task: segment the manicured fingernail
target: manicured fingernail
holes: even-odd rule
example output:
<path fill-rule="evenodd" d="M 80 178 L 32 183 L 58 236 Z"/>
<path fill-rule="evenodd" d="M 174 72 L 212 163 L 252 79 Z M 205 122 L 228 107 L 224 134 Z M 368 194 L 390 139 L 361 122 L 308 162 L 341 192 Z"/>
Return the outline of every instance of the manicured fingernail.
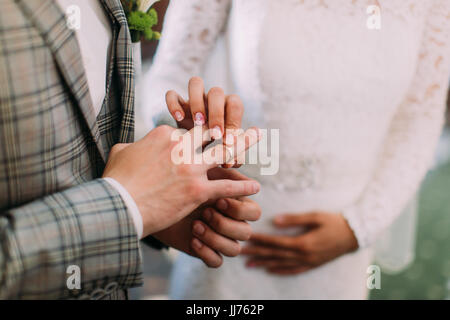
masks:
<path fill-rule="evenodd" d="M 207 208 L 209 209 L 206 209 L 203 213 L 203 217 L 206 221 L 210 221 L 213 213 L 211 209 Z"/>
<path fill-rule="evenodd" d="M 205 230 L 204 226 L 200 223 L 195 223 L 194 227 L 193 228 L 194 233 L 198 235 L 204 235 L 202 234 L 206 231 Z"/>
<path fill-rule="evenodd" d="M 233 135 L 229 133 L 227 133 L 226 136 L 225 140 L 225 144 L 229 145 L 233 145 L 234 143 L 234 135 Z"/>
<path fill-rule="evenodd" d="M 197 249 L 201 249 L 202 247 L 202 243 L 197 239 L 195 237 L 192 241 L 192 245 Z"/>
<path fill-rule="evenodd" d="M 175 117 L 177 121 L 182 121 L 184 118 L 181 112 L 180 111 L 176 111 L 175 113 Z"/>
<path fill-rule="evenodd" d="M 221 199 L 217 201 L 216 205 L 218 209 L 224 211 L 228 208 L 228 204 L 226 200 L 222 199 Z"/>
<path fill-rule="evenodd" d="M 195 125 L 200 126 L 204 125 L 205 123 L 205 119 L 204 115 L 200 112 L 198 112 L 195 114 L 194 121 Z"/>
<path fill-rule="evenodd" d="M 222 131 L 220 127 L 219 126 L 215 126 L 212 130 L 211 128 L 211 133 L 212 139 L 213 137 L 216 141 L 217 140 L 222 138 Z"/>

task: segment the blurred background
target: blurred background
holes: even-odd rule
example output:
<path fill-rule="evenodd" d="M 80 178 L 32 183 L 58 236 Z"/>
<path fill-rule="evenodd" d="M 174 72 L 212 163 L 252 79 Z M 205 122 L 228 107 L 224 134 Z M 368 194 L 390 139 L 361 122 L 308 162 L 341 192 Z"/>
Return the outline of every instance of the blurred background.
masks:
<path fill-rule="evenodd" d="M 394 274 L 382 273 L 381 282 L 381 289 L 375 289 L 370 291 L 370 299 L 445 299 L 450 300 L 450 124 L 449 118 L 450 103 L 447 103 L 447 125 L 442 134 L 435 156 L 435 163 L 428 173 L 418 195 L 418 226 L 415 255 L 415 259 L 404 271 Z M 168 284 L 172 266 L 176 253 L 172 251 L 158 251 L 143 245 L 144 272 L 145 282 L 143 287 L 130 290 L 130 299 L 167 299 Z M 158 44 L 157 40 L 148 42 L 142 42 L 143 70 L 148 70 Z M 156 3 L 153 7 L 158 11 L 159 21 L 156 30 L 161 31 L 165 12 L 168 5 L 168 0 L 163 0 Z"/>

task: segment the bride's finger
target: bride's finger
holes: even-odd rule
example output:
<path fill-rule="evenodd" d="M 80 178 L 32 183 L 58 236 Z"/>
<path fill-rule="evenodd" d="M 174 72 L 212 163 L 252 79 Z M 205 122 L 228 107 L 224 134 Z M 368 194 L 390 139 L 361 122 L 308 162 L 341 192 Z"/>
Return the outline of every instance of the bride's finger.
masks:
<path fill-rule="evenodd" d="M 203 243 L 198 239 L 197 238 L 193 238 L 191 242 L 191 249 L 194 255 L 200 259 L 209 267 L 213 268 L 217 268 L 221 266 L 223 262 L 223 260 L 221 256 L 216 252 Z"/>
<path fill-rule="evenodd" d="M 267 268 L 267 272 L 273 274 L 285 276 L 294 275 L 302 273 L 308 271 L 313 268 L 310 266 L 299 266 L 297 267 L 283 267 Z"/>
<path fill-rule="evenodd" d="M 224 124 L 225 102 L 225 95 L 222 89 L 217 87 L 213 87 L 215 88 L 210 89 L 207 96 L 208 106 L 208 124 L 211 131 L 211 136 L 216 140 L 221 139 L 223 135 L 224 131 Z"/>
<path fill-rule="evenodd" d="M 254 258 L 276 258 L 293 259 L 297 259 L 302 256 L 293 251 L 273 248 L 253 245 L 242 247 L 241 254 L 251 256 Z"/>
<path fill-rule="evenodd" d="M 192 119 L 194 120 L 194 124 L 198 126 L 204 125 L 206 122 L 206 112 L 204 96 L 204 85 L 203 80 L 199 77 L 194 77 L 189 80 L 188 88 L 189 96 L 189 102 L 191 109 Z"/>
<path fill-rule="evenodd" d="M 180 122 L 185 119 L 185 112 L 182 106 L 182 101 L 180 96 L 173 90 L 171 90 L 167 92 L 165 97 L 167 106 L 170 113 L 174 119 L 178 122 Z"/>
<path fill-rule="evenodd" d="M 254 127 L 248 129 L 243 133 L 234 139 L 234 144 L 228 146 L 220 144 L 214 145 L 206 148 L 203 154 L 205 162 L 208 167 L 207 169 L 211 169 L 217 166 L 217 165 L 236 161 L 239 162 L 245 162 L 245 152 L 252 146 L 259 142 L 261 135 L 259 129 Z"/>
<path fill-rule="evenodd" d="M 245 197 L 240 200 L 229 198 L 224 199 L 220 199 L 216 202 L 216 206 L 220 211 L 222 213 L 236 220 L 240 220 L 255 221 L 259 219 L 261 215 L 261 209 L 259 205 L 254 201 Z"/>
<path fill-rule="evenodd" d="M 200 240 L 206 245 L 217 252 L 226 256 L 233 257 L 239 255 L 241 249 L 240 244 L 236 241 L 225 237 L 217 233 L 204 223 L 200 221 L 194 221 L 193 226 L 193 232 L 194 236 Z"/>
<path fill-rule="evenodd" d="M 238 95 L 230 95 L 226 97 L 225 108 L 225 136 L 224 140 L 227 145 L 232 144 L 234 137 L 238 134 L 238 130 L 242 127 L 242 119 L 244 111 L 244 107 L 242 101 Z M 223 165 L 224 168 L 239 167 L 240 165 L 233 162 Z"/>
<path fill-rule="evenodd" d="M 249 239 L 251 235 L 252 230 L 250 226 L 247 222 L 234 220 L 227 217 L 221 214 L 215 210 L 211 208 L 204 209 L 202 216 L 203 220 L 215 231 L 220 234 L 226 237 L 234 240 L 245 241 Z"/>
<path fill-rule="evenodd" d="M 296 259 L 270 259 L 272 258 L 267 259 L 257 258 L 253 259 L 251 258 L 246 262 L 246 266 L 251 267 L 277 268 L 296 267 L 304 266 L 304 263 L 300 262 Z"/>

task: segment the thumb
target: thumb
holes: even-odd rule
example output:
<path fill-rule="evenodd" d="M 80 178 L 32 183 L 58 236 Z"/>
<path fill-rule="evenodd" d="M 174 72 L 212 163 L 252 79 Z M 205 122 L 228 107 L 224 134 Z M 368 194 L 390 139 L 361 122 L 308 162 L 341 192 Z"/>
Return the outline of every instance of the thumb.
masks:
<path fill-rule="evenodd" d="M 301 214 L 283 214 L 279 215 L 274 218 L 273 222 L 276 226 L 281 228 L 285 227 L 300 226 L 315 226 L 320 224 L 320 215 L 317 213 L 307 213 Z"/>

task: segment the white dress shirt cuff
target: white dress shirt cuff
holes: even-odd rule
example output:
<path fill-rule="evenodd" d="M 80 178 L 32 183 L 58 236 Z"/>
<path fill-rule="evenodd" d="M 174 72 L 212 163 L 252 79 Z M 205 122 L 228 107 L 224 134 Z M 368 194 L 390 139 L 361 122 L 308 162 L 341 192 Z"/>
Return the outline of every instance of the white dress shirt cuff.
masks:
<path fill-rule="evenodd" d="M 108 177 L 102 179 L 106 181 L 121 195 L 122 199 L 127 207 L 128 211 L 130 214 L 134 223 L 137 233 L 138 239 L 142 239 L 143 229 L 143 222 L 142 217 L 138 208 L 133 198 L 128 192 L 119 182 L 112 178 Z"/>

